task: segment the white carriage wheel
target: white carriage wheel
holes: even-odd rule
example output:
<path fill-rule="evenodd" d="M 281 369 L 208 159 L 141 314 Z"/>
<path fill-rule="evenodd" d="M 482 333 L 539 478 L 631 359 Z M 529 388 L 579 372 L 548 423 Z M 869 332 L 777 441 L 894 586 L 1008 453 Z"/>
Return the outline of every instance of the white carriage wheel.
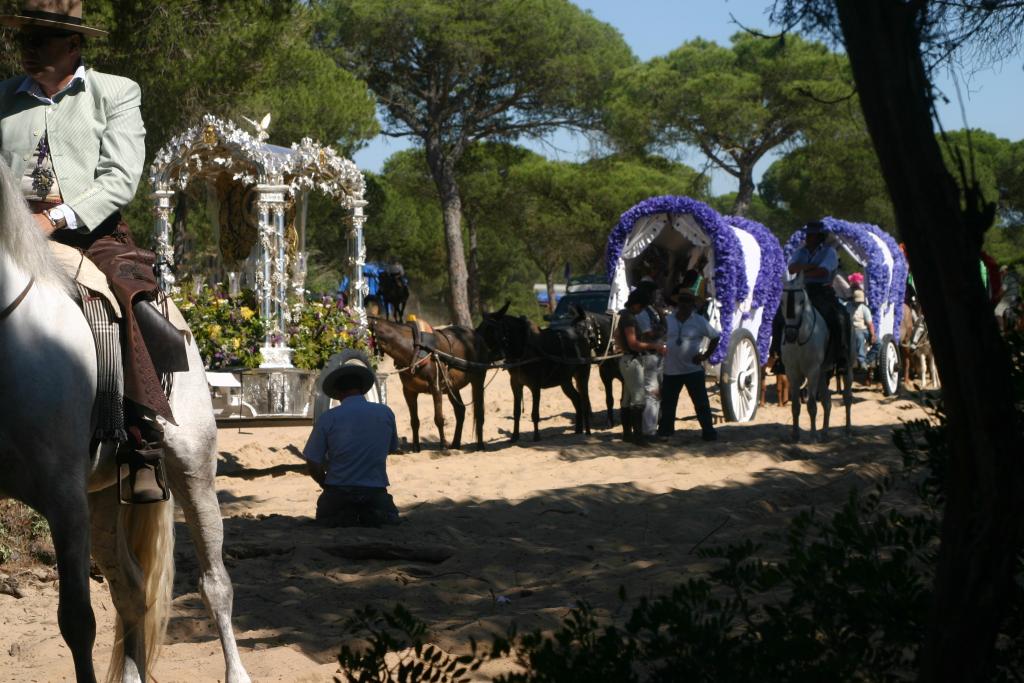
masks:
<path fill-rule="evenodd" d="M 747 329 L 741 329 L 734 332 L 731 337 L 728 351 L 721 368 L 721 394 L 723 410 L 726 420 L 730 421 L 745 422 L 752 420 L 756 413 L 758 406 L 761 378 L 758 354 L 754 337 Z"/>
<path fill-rule="evenodd" d="M 881 341 L 878 363 L 878 368 L 883 394 L 888 397 L 898 393 L 900 366 L 899 350 L 892 335 L 885 335 Z"/>

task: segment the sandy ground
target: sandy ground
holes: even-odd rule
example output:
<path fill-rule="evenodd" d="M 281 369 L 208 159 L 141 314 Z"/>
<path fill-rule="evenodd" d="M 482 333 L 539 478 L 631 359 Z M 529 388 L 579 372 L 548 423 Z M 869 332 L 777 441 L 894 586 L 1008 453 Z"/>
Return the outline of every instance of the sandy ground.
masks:
<path fill-rule="evenodd" d="M 924 414 L 915 402 L 861 389 L 855 394 L 853 437 L 836 432 L 827 444 L 787 444 L 789 408 L 762 407 L 753 423 L 721 425 L 718 443 L 703 444 L 692 419 L 679 421 L 680 431 L 670 443 L 640 451 L 619 441 L 618 430 L 596 429 L 590 437 L 573 435 L 571 405 L 557 388 L 543 393 L 540 443 L 531 443 L 528 424 L 521 444 L 511 446 L 512 408 L 507 378 L 500 374 L 488 386 L 485 435 L 489 450 L 439 452 L 429 397 L 419 398 L 424 451 L 392 456 L 389 465 L 392 493 L 406 522 L 385 530 L 321 529 L 311 523 L 318 487 L 304 475 L 299 455 L 309 427 L 221 428 L 219 435 L 218 489 L 225 523 L 227 564 L 235 586 L 235 627 L 245 665 L 255 681 L 329 681 L 337 670 L 336 654 L 345 637 L 342 624 L 354 609 L 367 604 L 386 609 L 399 600 L 430 625 L 433 640 L 447 650 L 462 650 L 470 638 L 503 631 L 513 620 L 522 628 L 553 625 L 580 598 L 609 613 L 616 611 L 620 585 L 633 597 L 660 593 L 708 566 L 693 550 L 700 545 L 722 544 L 779 530 L 798 510 L 842 502 L 851 487 L 880 474 L 897 458 L 891 439 L 892 425 Z M 57 587 L 52 573 L 40 570 L 18 578 L 26 595 L 21 600 L 0 594 L 0 681 L 72 681 L 73 667 L 56 622 Z M 161 683 L 223 680 L 222 654 L 196 588 L 196 559 L 178 512 L 175 596 L 166 645 L 153 677 Z M 411 549 L 440 547 L 452 556 L 443 562 L 348 560 L 331 553 L 343 544 L 383 540 Z M 93 603 L 99 627 L 94 659 L 104 672 L 112 641 L 113 614 L 105 584 L 93 582 Z M 388 388 L 401 436 L 412 437 L 398 379 L 392 375 Z M 591 381 L 596 423 L 605 424 L 603 390 L 594 372 Z M 692 416 L 692 407 L 684 397 L 678 415 Z"/>

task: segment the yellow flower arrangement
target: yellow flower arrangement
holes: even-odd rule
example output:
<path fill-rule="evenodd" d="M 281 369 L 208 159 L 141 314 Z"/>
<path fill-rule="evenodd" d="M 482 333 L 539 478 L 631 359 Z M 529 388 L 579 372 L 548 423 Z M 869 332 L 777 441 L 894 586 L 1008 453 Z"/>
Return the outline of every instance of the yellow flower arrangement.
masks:
<path fill-rule="evenodd" d="M 255 311 L 246 306 L 242 306 L 239 312 L 242 318 L 247 321 L 251 319 L 255 315 Z"/>

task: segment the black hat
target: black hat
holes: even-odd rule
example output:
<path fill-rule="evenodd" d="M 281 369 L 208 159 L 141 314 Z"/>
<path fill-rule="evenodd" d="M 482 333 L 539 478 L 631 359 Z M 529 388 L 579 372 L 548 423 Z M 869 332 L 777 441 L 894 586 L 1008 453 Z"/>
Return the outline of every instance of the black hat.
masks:
<path fill-rule="evenodd" d="M 805 232 L 807 235 L 816 234 L 821 234 L 827 231 L 824 222 L 820 221 L 813 221 L 805 224 Z"/>
<path fill-rule="evenodd" d="M 651 291 L 645 287 L 639 287 L 630 292 L 625 305 L 628 307 L 636 304 L 644 306 L 650 305 L 652 301 Z"/>
<path fill-rule="evenodd" d="M 343 378 L 354 376 L 360 380 L 359 385 L 360 393 L 365 394 L 373 387 L 376 381 L 376 376 L 370 367 L 369 362 L 365 355 L 357 351 L 351 351 L 344 357 L 335 356 L 331 359 L 334 363 L 329 362 L 321 374 L 321 387 L 324 394 L 332 398 L 338 399 L 343 390 L 338 385 Z"/>
<path fill-rule="evenodd" d="M 691 304 L 695 304 L 697 300 L 697 296 L 692 288 L 680 285 L 675 288 L 669 300 L 672 304 L 678 305 L 684 300 Z"/>

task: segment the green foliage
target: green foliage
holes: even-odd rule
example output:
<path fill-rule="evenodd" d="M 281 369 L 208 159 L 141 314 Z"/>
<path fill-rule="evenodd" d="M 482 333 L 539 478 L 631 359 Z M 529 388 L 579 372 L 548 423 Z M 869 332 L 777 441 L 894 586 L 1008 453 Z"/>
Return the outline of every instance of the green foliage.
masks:
<path fill-rule="evenodd" d="M 416 683 L 423 681 L 446 683 L 461 683 L 470 681 L 469 673 L 476 671 L 482 663 L 475 655 L 475 643 L 471 654 L 458 657 L 448 655 L 434 646 L 423 644 L 427 633 L 426 626 L 401 605 L 396 605 L 392 612 L 380 613 L 369 607 L 357 610 L 354 616 L 346 622 L 345 629 L 351 633 L 367 636 L 367 646 L 358 652 L 345 644 L 339 656 L 342 674 L 334 679 L 351 683 Z M 398 653 L 391 664 L 385 660 L 389 653 Z"/>
<path fill-rule="evenodd" d="M 607 109 L 606 123 L 613 144 L 624 152 L 634 154 L 659 150 L 671 153 L 682 145 L 696 147 L 715 165 L 741 181 L 733 212 L 744 212 L 754 190 L 752 176 L 754 165 L 769 151 L 797 137 L 816 120 L 829 115 L 830 103 L 850 93 L 845 62 L 822 45 L 789 35 L 784 41 L 769 41 L 743 32 L 734 35 L 729 48 L 701 39 L 690 41 L 663 57 L 619 71 Z"/>
<path fill-rule="evenodd" d="M 830 215 L 853 221 L 869 222 L 893 231 L 895 227 L 894 211 L 883 179 L 878 161 L 855 97 L 842 105 L 837 105 L 831 115 L 815 122 L 804 134 L 805 144 L 795 148 L 773 163 L 765 173 L 759 185 L 759 192 L 769 207 L 790 211 L 797 226 Z"/>
<path fill-rule="evenodd" d="M 305 133 L 348 149 L 376 133 L 373 104 L 364 86 L 312 47 L 312 18 L 308 3 L 297 0 L 161 0 L 155 3 L 132 0 L 95 0 L 88 4 L 86 18 L 109 30 L 110 36 L 87 44 L 87 60 L 98 68 L 136 80 L 143 90 L 143 113 L 147 128 L 147 159 L 173 136 L 208 112 L 240 120 L 241 114 L 257 119 L 269 110 L 274 113 L 270 142 L 287 145 Z"/>
<path fill-rule="evenodd" d="M 230 368 L 256 368 L 262 361 L 260 350 L 265 340 L 266 328 L 258 313 L 254 292 L 245 289 L 239 297 L 230 298 L 216 288 L 204 286 L 196 293 L 196 288 L 190 280 L 181 283 L 180 290 L 172 297 L 181 311 L 195 338 L 207 371 Z"/>
<path fill-rule="evenodd" d="M 761 193 L 752 196 L 746 217 L 761 223 L 770 229 L 783 244 L 789 236 L 803 225 L 807 220 L 801 220 L 784 204 L 770 204 Z M 723 214 L 728 214 L 735 203 L 736 193 L 727 193 L 712 198 L 708 200 L 709 205 Z"/>
<path fill-rule="evenodd" d="M 618 32 L 566 0 L 344 0 L 325 0 L 319 36 L 321 44 L 332 50 L 339 63 L 366 81 L 380 101 L 390 132 L 429 139 L 455 153 L 450 160 L 456 162 L 471 141 L 497 137 L 511 138 L 565 125 L 586 125 L 595 115 L 615 69 L 629 63 L 634 57 Z"/>
<path fill-rule="evenodd" d="M 174 296 L 175 303 L 182 312 L 196 340 L 207 370 L 249 368 L 258 367 L 262 361 L 260 350 L 265 341 L 266 325 L 260 317 L 253 292 L 245 289 L 238 297 L 230 298 L 217 287 L 201 287 L 197 295 L 192 281 L 184 281 Z M 325 365 L 330 356 L 346 348 L 360 349 L 371 355 L 367 337 L 361 330 L 355 313 L 330 296 L 323 296 L 294 309 L 292 320 L 286 330 L 288 346 L 294 350 L 293 362 L 297 368 L 317 371 Z"/>
<path fill-rule="evenodd" d="M 327 295 L 317 300 L 307 302 L 293 313 L 292 322 L 288 329 L 290 347 L 294 349 L 293 363 L 296 367 L 309 370 L 318 370 L 324 367 L 331 356 L 347 348 L 363 350 L 372 361 L 376 358 L 370 351 L 368 338 L 360 327 L 359 320 L 354 311 L 344 306 L 340 299 L 336 300 Z"/>
<path fill-rule="evenodd" d="M 443 212 L 443 231 L 448 269 L 449 304 L 456 323 L 471 323 L 465 282 L 470 278 L 481 281 L 482 265 L 473 273 L 467 273 L 458 168 L 463 156 L 476 141 L 512 141 L 524 135 L 539 135 L 561 127 L 591 128 L 596 124 L 607 87 L 615 70 L 634 60 L 621 34 L 566 0 L 323 0 L 319 41 L 345 67 L 366 81 L 379 100 L 389 135 L 417 137 L 422 142 L 435 196 Z"/>
<path fill-rule="evenodd" d="M 603 254 L 608 235 L 623 211 L 644 198 L 659 194 L 683 194 L 705 199 L 708 180 L 688 166 L 657 157 L 637 158 L 610 157 L 579 163 L 549 161 L 523 148 L 501 143 L 479 143 L 469 148 L 458 167 L 465 225 L 475 230 L 480 273 L 480 296 L 484 309 L 493 310 L 511 298 L 514 310 L 533 315 L 539 311 L 531 286 L 549 276 L 558 281 L 567 262 L 575 275 L 604 271 Z M 420 300 L 443 300 L 445 294 L 443 228 L 440 208 L 431 198 L 436 191 L 422 151 L 415 149 L 395 153 L 386 163 L 382 175 L 370 177 L 368 195 L 374 209 L 365 226 L 370 260 L 386 260 L 395 255 L 404 267 Z"/>
<path fill-rule="evenodd" d="M 45 518 L 28 506 L 13 500 L 0 500 L 0 567 L 28 563 L 35 561 L 51 565 L 55 562 L 48 523 Z"/>
<path fill-rule="evenodd" d="M 947 166 L 963 192 L 966 183 L 977 181 L 983 201 L 996 203 L 996 223 L 986 232 L 984 248 L 997 262 L 1015 267 L 1020 274 L 1024 274 L 1024 140 L 1013 142 L 981 129 L 949 131 L 940 140 Z"/>

